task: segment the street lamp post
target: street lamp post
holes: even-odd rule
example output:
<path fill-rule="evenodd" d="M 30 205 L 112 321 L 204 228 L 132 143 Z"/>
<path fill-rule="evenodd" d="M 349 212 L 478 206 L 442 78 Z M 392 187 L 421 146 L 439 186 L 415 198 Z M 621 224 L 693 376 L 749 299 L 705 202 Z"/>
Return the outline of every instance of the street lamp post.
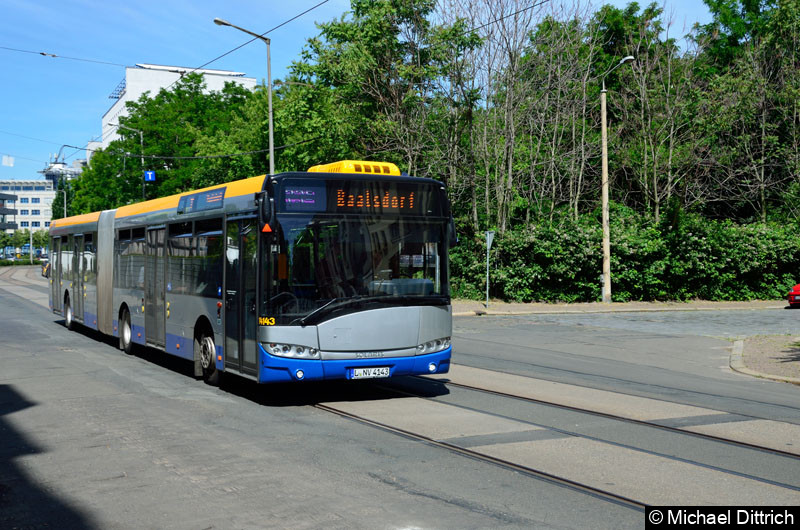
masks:
<path fill-rule="evenodd" d="M 634 60 L 634 56 L 626 56 L 617 64 L 608 70 L 602 77 L 602 87 L 600 96 L 601 108 L 601 116 L 602 166 L 602 190 L 601 195 L 602 227 L 603 267 L 602 274 L 603 280 L 602 299 L 603 303 L 611 303 L 610 248 L 609 205 L 608 164 L 606 97 L 605 78 L 613 71 L 620 66 Z"/>
<path fill-rule="evenodd" d="M 266 79 L 268 98 L 269 157 L 269 169 L 270 175 L 274 175 L 274 155 L 273 132 L 273 119 L 272 96 L 271 66 L 270 53 L 270 39 L 264 36 L 235 25 L 219 18 L 215 18 L 213 22 L 217 25 L 224 26 L 228 26 L 241 31 L 263 41 L 267 47 L 267 79 Z"/>
<path fill-rule="evenodd" d="M 138 133 L 140 137 L 140 158 L 142 174 L 142 185 L 143 201 L 146 198 L 145 191 L 146 180 L 145 179 L 143 152 L 143 132 L 137 129 L 117 123 L 117 124 L 110 123 L 107 125 L 114 127 L 123 128 Z"/>

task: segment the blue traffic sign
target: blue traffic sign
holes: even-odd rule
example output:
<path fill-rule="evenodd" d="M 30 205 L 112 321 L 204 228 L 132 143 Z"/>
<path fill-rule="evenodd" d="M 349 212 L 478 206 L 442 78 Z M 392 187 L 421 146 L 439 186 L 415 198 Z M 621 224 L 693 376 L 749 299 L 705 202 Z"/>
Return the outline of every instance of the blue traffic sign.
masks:
<path fill-rule="evenodd" d="M 145 182 L 155 182 L 156 180 L 156 175 L 155 171 L 146 171 L 144 172 Z"/>

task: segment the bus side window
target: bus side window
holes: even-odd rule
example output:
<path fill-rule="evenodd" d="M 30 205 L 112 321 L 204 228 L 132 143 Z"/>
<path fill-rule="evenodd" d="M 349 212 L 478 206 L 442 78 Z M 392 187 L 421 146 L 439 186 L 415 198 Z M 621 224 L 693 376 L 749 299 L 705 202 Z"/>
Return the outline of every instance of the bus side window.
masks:
<path fill-rule="evenodd" d="M 169 225 L 167 245 L 167 290 L 173 294 L 191 294 L 193 291 L 192 287 L 196 276 L 196 260 L 192 259 L 195 247 L 195 240 L 192 236 L 192 222 L 174 223 Z"/>
<path fill-rule="evenodd" d="M 197 263 L 196 274 L 193 280 L 193 292 L 198 295 L 210 298 L 218 298 L 221 291 L 223 272 L 223 253 L 222 218 L 206 219 L 195 222 L 196 258 Z"/>
<path fill-rule="evenodd" d="M 130 274 L 129 279 L 131 283 L 129 288 L 144 290 L 145 256 L 146 251 L 145 240 L 145 230 L 143 226 L 142 228 L 136 228 L 131 230 L 131 240 L 129 250 L 129 259 L 130 257 L 129 270 Z"/>

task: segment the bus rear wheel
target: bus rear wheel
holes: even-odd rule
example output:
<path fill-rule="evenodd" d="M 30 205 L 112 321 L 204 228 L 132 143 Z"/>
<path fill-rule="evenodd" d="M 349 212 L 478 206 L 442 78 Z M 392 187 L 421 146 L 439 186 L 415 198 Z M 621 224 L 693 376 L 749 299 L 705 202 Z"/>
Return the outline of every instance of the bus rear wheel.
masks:
<path fill-rule="evenodd" d="M 206 383 L 213 386 L 218 386 L 220 373 L 217 369 L 215 360 L 216 350 L 213 336 L 208 332 L 203 332 L 199 337 L 194 340 L 198 341 L 198 348 L 203 378 Z"/>
<path fill-rule="evenodd" d="M 127 354 L 132 354 L 132 331 L 129 311 L 124 309 L 120 319 L 119 330 L 119 347 Z"/>

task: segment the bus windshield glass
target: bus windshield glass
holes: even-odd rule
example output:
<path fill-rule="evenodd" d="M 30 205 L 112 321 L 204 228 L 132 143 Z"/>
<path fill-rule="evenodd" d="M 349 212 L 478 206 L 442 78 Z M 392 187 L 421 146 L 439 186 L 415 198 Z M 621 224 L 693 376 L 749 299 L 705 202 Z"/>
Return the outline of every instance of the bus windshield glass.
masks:
<path fill-rule="evenodd" d="M 288 215 L 279 215 L 272 232 L 264 235 L 264 294 L 261 315 L 274 317 L 277 325 L 300 325 L 313 324 L 344 314 L 362 310 L 403 305 L 441 305 L 449 303 L 447 260 L 446 224 L 442 219 L 374 216 Z"/>

